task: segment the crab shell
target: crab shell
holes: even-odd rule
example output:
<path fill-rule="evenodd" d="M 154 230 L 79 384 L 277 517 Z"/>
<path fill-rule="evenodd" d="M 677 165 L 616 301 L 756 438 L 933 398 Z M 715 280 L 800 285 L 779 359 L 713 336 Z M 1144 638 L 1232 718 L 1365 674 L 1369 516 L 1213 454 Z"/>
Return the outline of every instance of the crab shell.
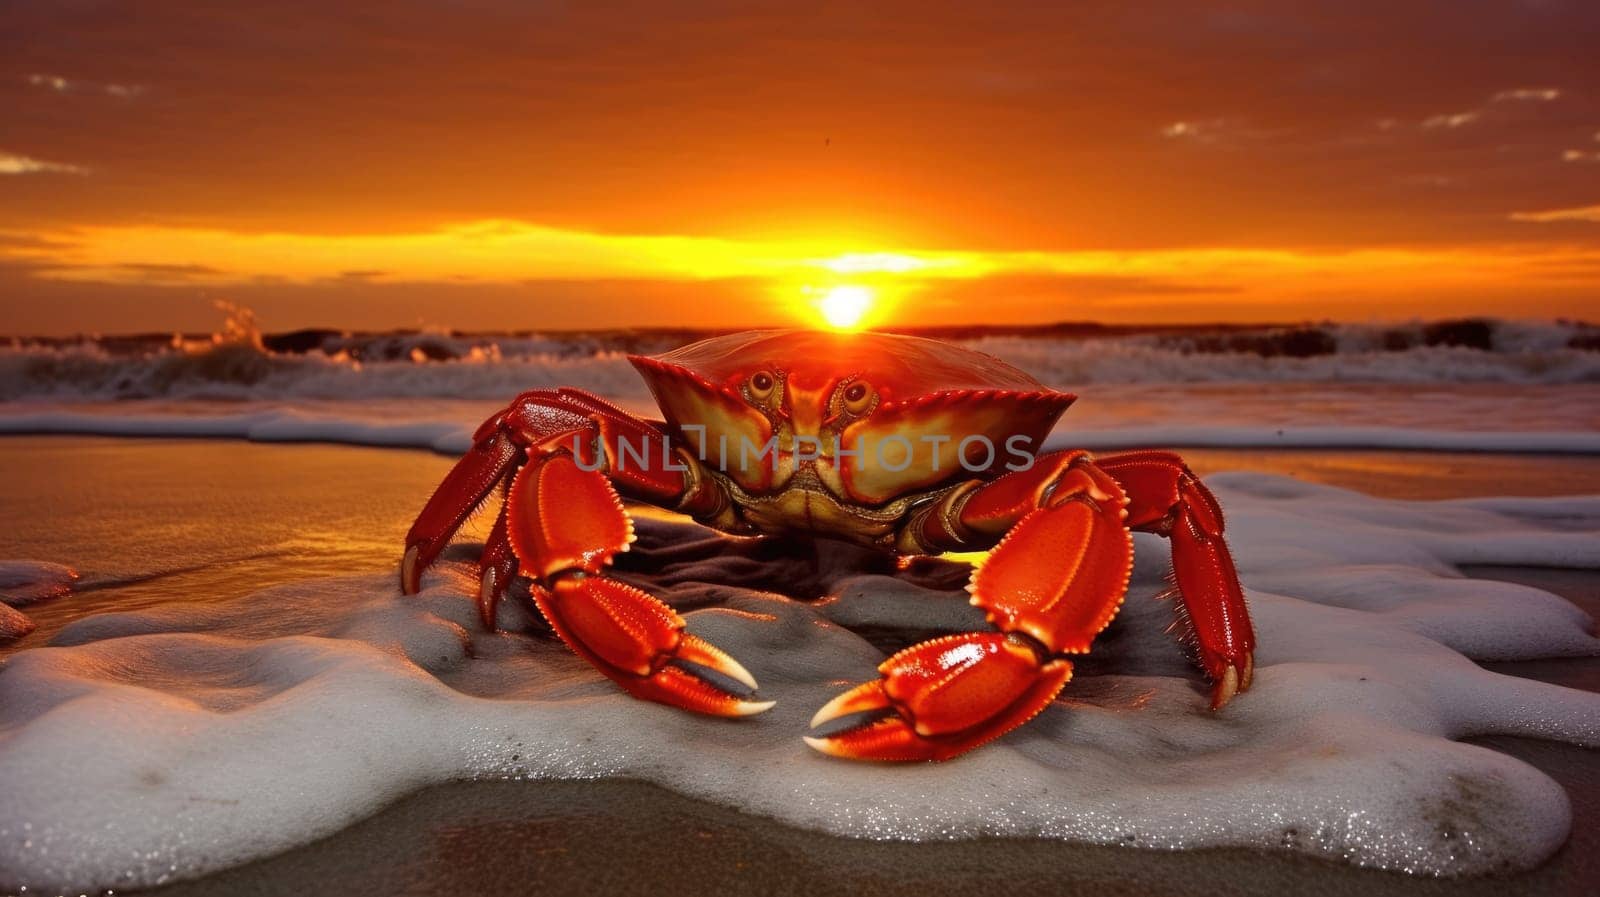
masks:
<path fill-rule="evenodd" d="M 628 356 L 647 382 L 670 427 L 700 460 L 722 472 L 746 492 L 758 495 L 781 491 L 807 469 L 841 501 L 877 507 L 906 494 L 932 490 L 948 483 L 984 477 L 1029 461 L 1075 396 L 1047 388 L 1027 374 L 991 356 L 948 343 L 902 335 L 805 331 L 761 331 L 715 337 L 657 356 Z"/>

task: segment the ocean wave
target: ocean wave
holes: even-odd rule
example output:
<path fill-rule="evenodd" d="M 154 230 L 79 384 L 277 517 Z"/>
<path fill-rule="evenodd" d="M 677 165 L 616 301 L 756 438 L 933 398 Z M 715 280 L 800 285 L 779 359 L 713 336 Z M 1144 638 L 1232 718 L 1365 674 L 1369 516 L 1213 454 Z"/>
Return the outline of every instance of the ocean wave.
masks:
<path fill-rule="evenodd" d="M 1600 382 L 1600 329 L 1577 323 L 1478 319 L 1414 323 L 1402 326 L 1343 324 L 1295 328 L 1191 328 L 1070 340 L 1013 334 L 983 336 L 969 341 L 968 346 L 1008 360 L 1052 386 L 1103 383 L 1288 382 L 1470 383 L 1555 384 Z"/>
<path fill-rule="evenodd" d="M 209 337 L 151 336 L 13 340 L 0 348 L 0 400 L 238 399 L 501 398 L 529 388 L 568 385 L 612 396 L 643 396 L 643 387 L 625 358 L 629 352 L 658 353 L 708 334 L 689 331 L 481 334 L 434 332 L 350 333 L 317 329 L 263 336 L 245 310 L 234 309 L 223 331 Z M 1072 389 L 1102 383 L 1316 382 L 1569 384 L 1600 383 L 1600 328 L 1580 323 L 1475 319 L 1390 326 L 1345 324 L 1292 327 L 1193 327 L 1150 329 L 1073 325 L 926 331 L 1003 358 L 1057 388 Z"/>

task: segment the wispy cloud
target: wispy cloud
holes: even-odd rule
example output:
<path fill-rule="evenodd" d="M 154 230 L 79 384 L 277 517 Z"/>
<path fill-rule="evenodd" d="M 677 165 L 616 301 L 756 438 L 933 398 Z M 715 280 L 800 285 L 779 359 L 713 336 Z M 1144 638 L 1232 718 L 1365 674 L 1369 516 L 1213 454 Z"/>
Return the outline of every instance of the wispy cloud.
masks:
<path fill-rule="evenodd" d="M 1600 163 L 1600 150 L 1594 151 L 1589 151 L 1574 149 L 1568 149 L 1563 152 L 1562 156 L 1562 160 L 1567 162 L 1590 163 Z"/>
<path fill-rule="evenodd" d="M 1470 124 L 1478 120 L 1481 115 L 1477 110 L 1457 113 L 1441 114 L 1428 117 L 1421 122 L 1421 127 L 1429 129 L 1456 129 Z"/>
<path fill-rule="evenodd" d="M 1171 122 L 1160 128 L 1160 135 L 1169 140 L 1189 142 L 1199 144 L 1211 144 L 1266 140 L 1281 136 L 1286 132 L 1256 126 L 1249 122 L 1224 118 L 1179 120 Z"/>
<path fill-rule="evenodd" d="M 60 76 L 36 73 L 28 75 L 26 79 L 29 84 L 63 93 L 71 90 L 71 81 Z"/>
<path fill-rule="evenodd" d="M 1542 223 L 1577 221 L 1600 223 L 1600 204 L 1591 206 L 1528 212 L 1514 212 L 1510 217 L 1513 221 Z"/>
<path fill-rule="evenodd" d="M 170 284 L 190 280 L 214 279 L 226 275 L 224 271 L 210 266 L 190 263 L 169 263 L 123 262 L 115 266 L 136 279 L 142 279 L 154 283 Z"/>
<path fill-rule="evenodd" d="M 1549 102 L 1559 99 L 1563 94 L 1558 88 L 1518 88 L 1499 91 L 1491 97 L 1491 102 Z"/>
<path fill-rule="evenodd" d="M 123 99 L 134 98 L 144 93 L 146 89 L 143 85 L 70 79 L 60 75 L 45 73 L 34 73 L 26 76 L 26 82 L 32 86 L 58 93 L 98 93 Z"/>
<path fill-rule="evenodd" d="M 1201 121 L 1191 121 L 1183 120 L 1172 122 L 1161 129 L 1162 136 L 1169 139 L 1180 140 L 1190 140 L 1206 142 L 1214 139 L 1224 123 L 1220 118 Z"/>
<path fill-rule="evenodd" d="M 1486 102 L 1474 108 L 1459 112 L 1433 115 L 1421 120 L 1420 125 L 1426 129 L 1456 129 L 1479 122 L 1494 104 L 1523 103 L 1547 103 L 1560 99 L 1563 95 L 1561 89 L 1549 87 L 1517 88 L 1501 90 L 1491 94 Z"/>
<path fill-rule="evenodd" d="M 0 175 L 21 175 L 47 173 L 82 175 L 89 174 L 89 169 L 76 165 L 37 159 L 23 155 L 0 151 Z"/>

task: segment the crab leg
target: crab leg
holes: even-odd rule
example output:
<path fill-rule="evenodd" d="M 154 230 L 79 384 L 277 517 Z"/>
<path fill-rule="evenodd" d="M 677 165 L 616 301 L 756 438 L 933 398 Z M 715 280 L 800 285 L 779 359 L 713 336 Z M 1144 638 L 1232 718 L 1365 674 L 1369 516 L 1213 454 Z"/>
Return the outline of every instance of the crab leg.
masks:
<path fill-rule="evenodd" d="M 1171 540 L 1176 590 L 1200 663 L 1213 682 L 1212 708 L 1222 708 L 1237 692 L 1249 689 L 1253 678 L 1254 632 L 1232 558 L 1223 537 L 1224 523 L 1221 508 L 1214 496 L 1175 453 L 1143 451 L 1103 457 L 1095 463 L 1122 483 L 1129 497 L 1128 524 L 1133 529 L 1165 535 Z"/>
<path fill-rule="evenodd" d="M 487 434 L 480 428 L 473 445 L 441 483 L 414 522 L 406 538 L 406 549 L 400 566 L 401 588 L 404 594 L 414 594 L 420 590 L 421 575 L 448 543 L 450 538 L 514 466 L 520 453 L 515 443 L 496 428 Z"/>
<path fill-rule="evenodd" d="M 486 630 L 493 631 L 497 629 L 497 611 L 499 603 L 518 571 L 518 563 L 508 537 L 508 522 L 509 502 L 504 495 L 501 506 L 480 557 L 480 580 L 478 603 L 480 618 Z M 506 482 L 505 491 L 509 492 L 510 482 L 509 478 Z"/>
<path fill-rule="evenodd" d="M 443 480 L 414 522 L 406 538 L 406 548 L 401 565 L 401 589 L 408 595 L 420 589 L 420 578 L 468 517 L 480 507 L 497 485 L 509 485 L 510 474 L 525 461 L 525 448 L 563 434 L 589 429 L 598 432 L 598 448 L 605 454 L 604 467 L 628 497 L 670 506 L 675 502 L 691 513 L 713 498 L 699 478 L 690 476 L 685 464 L 662 465 L 659 449 L 665 437 L 656 425 L 635 418 L 613 405 L 578 389 L 534 390 L 516 397 L 509 406 L 484 422 L 474 434 L 474 444 Z M 631 445 L 644 460 L 631 456 L 626 463 L 617 463 L 623 441 Z M 510 575 L 498 576 L 496 585 L 501 591 L 509 584 Z M 485 555 L 497 550 L 492 534 Z M 656 451 L 637 451 L 651 445 Z"/>
<path fill-rule="evenodd" d="M 402 587 L 414 593 L 421 571 L 498 482 L 510 482 L 482 555 L 478 608 L 486 626 L 493 629 L 497 603 L 518 571 L 533 577 L 532 598 L 558 635 L 577 653 L 637 697 L 714 715 L 743 716 L 767 710 L 773 703 L 748 700 L 699 675 L 703 668 L 752 693 L 758 684 L 745 668 L 711 644 L 685 632 L 685 621 L 660 600 L 605 575 L 613 557 L 633 541 L 633 530 L 614 483 L 630 495 L 698 512 L 713 508 L 719 500 L 681 455 L 669 461 L 662 453 L 664 435 L 655 427 L 585 393 L 565 390 L 528 392 L 478 430 L 476 445 L 447 477 L 414 524 L 402 564 Z M 624 458 L 621 443 L 630 439 L 635 452 Z"/>
<path fill-rule="evenodd" d="M 942 760 L 962 754 L 1021 725 L 1047 706 L 1070 678 L 1072 665 L 1063 655 L 1087 652 L 1094 637 L 1109 623 L 1123 600 L 1132 566 L 1132 539 L 1124 522 L 1127 500 L 1119 484 L 1078 452 L 1043 456 L 1033 468 L 958 492 L 932 517 L 919 519 L 921 545 L 940 538 L 993 544 L 995 533 L 1004 532 L 988 560 L 974 575 L 968 591 L 998 631 L 960 634 L 927 641 L 894 655 L 878 668 L 882 678 L 848 691 L 820 709 L 812 723 L 814 729 L 864 712 L 878 715 L 861 726 L 806 740 L 815 749 L 841 757 L 882 760 Z"/>

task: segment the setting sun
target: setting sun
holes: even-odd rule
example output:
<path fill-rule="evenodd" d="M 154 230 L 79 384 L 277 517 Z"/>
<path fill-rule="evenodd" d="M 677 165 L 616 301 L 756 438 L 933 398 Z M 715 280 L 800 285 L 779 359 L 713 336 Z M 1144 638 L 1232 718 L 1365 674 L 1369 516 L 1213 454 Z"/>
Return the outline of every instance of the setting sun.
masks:
<path fill-rule="evenodd" d="M 846 285 L 832 288 L 824 296 L 820 304 L 820 310 L 829 327 L 840 330 L 850 330 L 860 327 L 866 313 L 871 307 L 875 298 L 874 290 L 863 286 Z"/>

